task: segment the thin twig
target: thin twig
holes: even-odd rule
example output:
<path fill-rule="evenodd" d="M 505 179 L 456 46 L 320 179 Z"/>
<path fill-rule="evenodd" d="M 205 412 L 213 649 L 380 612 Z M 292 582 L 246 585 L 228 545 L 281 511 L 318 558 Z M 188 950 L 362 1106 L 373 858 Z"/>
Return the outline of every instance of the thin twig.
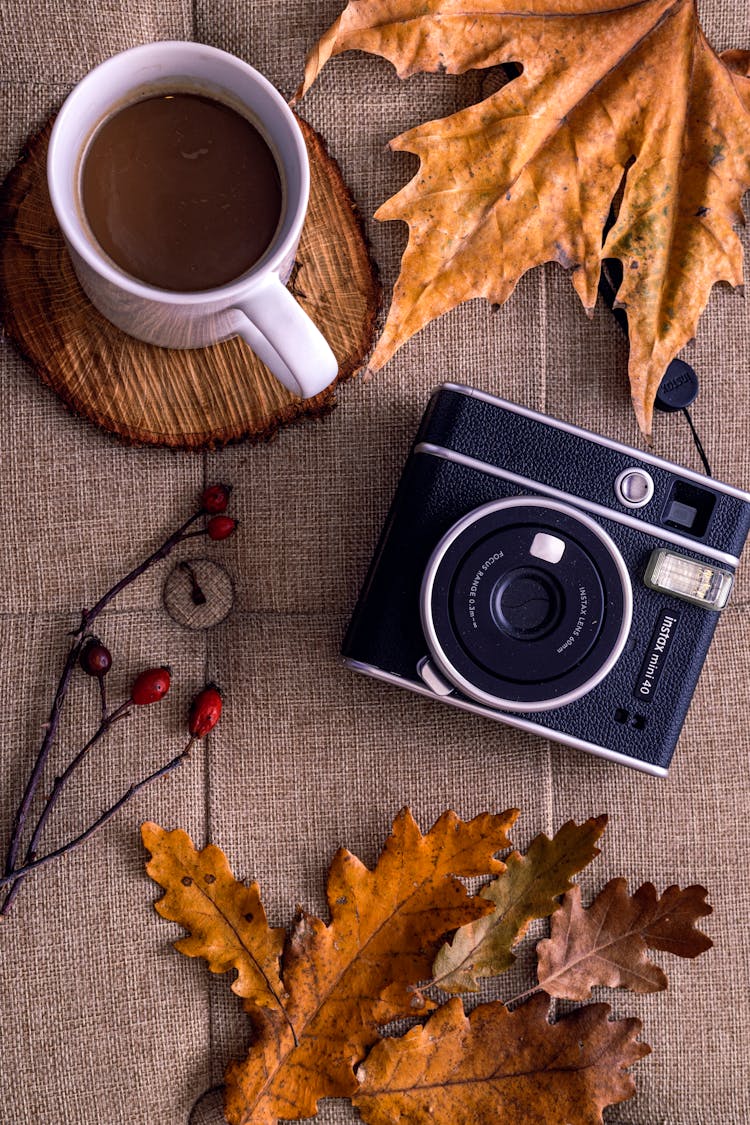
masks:
<path fill-rule="evenodd" d="M 103 725 L 107 719 L 108 715 L 106 679 L 106 675 L 100 675 L 98 678 L 100 693 L 101 715 L 101 724 Z"/>
<path fill-rule="evenodd" d="M 93 608 L 84 614 L 86 627 L 90 627 L 92 622 L 113 598 L 134 581 L 155 563 L 168 556 L 175 547 L 185 539 L 193 536 L 185 534 L 188 528 L 206 515 L 202 510 L 193 515 L 187 520 L 155 551 L 143 562 L 132 570 L 105 594 Z"/>
<path fill-rule="evenodd" d="M 26 862 L 30 862 L 37 857 L 37 845 L 51 813 L 62 791 L 70 777 L 80 765 L 93 747 L 109 730 L 117 721 L 125 717 L 129 712 L 132 706 L 132 701 L 128 699 L 113 711 L 111 715 L 106 716 L 93 736 L 71 761 L 64 771 L 56 778 L 52 792 L 39 818 L 30 843 Z"/>
<path fill-rule="evenodd" d="M 127 714 L 132 703 L 128 699 L 109 715 L 104 715 L 98 729 L 72 760 L 63 772 L 55 780 L 52 791 L 39 817 L 24 859 L 24 864 L 27 865 L 35 860 L 38 854 L 38 845 L 49 818 L 68 780 L 100 739 L 108 732 L 112 725 Z M 0 911 L 0 916 L 9 912 L 24 880 L 24 876 L 19 876 L 10 888 Z M 11 875 L 15 872 L 5 872 Z"/>
<path fill-rule="evenodd" d="M 0 878 L 0 887 L 6 885 L 21 876 L 25 876 L 82 845 L 100 828 L 108 822 L 131 798 L 148 785 L 176 769 L 189 754 L 196 739 L 191 738 L 184 750 L 169 762 L 138 782 L 133 784 L 119 800 L 102 814 L 82 833 L 72 840 L 44 856 L 33 861 Z"/>
<path fill-rule="evenodd" d="M 7 876 L 14 876 L 23 832 L 30 807 L 36 792 L 56 734 L 62 708 L 69 686 L 72 673 L 91 625 L 112 599 L 139 577 L 153 564 L 168 556 L 177 545 L 190 536 L 186 535 L 187 529 L 204 516 L 205 512 L 199 511 L 191 516 L 155 551 L 117 583 L 90 609 L 82 612 L 80 625 L 74 636 L 56 691 L 44 736 L 36 761 L 29 776 L 23 796 L 15 814 L 5 864 L 6 877 L 0 885 L 9 881 Z M 7 913 L 9 905 L 7 897 L 0 911 L 0 916 Z"/>
<path fill-rule="evenodd" d="M 21 837 L 28 812 L 55 736 L 63 703 L 67 692 L 71 675 L 80 654 L 85 636 L 83 624 L 69 651 L 56 691 L 44 736 L 35 764 L 29 776 L 23 796 L 15 814 L 11 836 L 5 863 L 5 874 L 12 873 L 16 864 Z M 5 912 L 7 904 L 4 904 L 1 913 Z"/>

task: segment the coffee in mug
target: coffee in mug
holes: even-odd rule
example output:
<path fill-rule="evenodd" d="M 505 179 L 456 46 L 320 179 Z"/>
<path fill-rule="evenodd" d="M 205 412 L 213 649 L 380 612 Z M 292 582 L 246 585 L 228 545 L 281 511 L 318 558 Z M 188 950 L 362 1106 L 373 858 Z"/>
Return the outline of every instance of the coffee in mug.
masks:
<path fill-rule="evenodd" d="M 270 147 L 253 123 L 230 106 L 198 93 L 177 91 L 148 96 L 114 113 L 96 130 L 83 157 L 81 177 L 81 199 L 84 215 L 94 238 L 112 261 L 132 277 L 158 288 L 182 292 L 213 289 L 242 276 L 261 259 L 275 237 L 282 211 L 283 193 L 279 170 Z"/>
<path fill-rule="evenodd" d="M 306 144 L 298 122 L 279 92 L 246 62 L 216 48 L 193 42 L 167 41 L 140 45 L 104 61 L 78 83 L 59 112 L 50 137 L 47 169 L 50 198 L 80 284 L 93 305 L 117 327 L 148 344 L 169 348 L 203 348 L 239 335 L 284 386 L 303 399 L 318 394 L 334 380 L 339 365 L 327 341 L 285 285 L 292 272 L 309 199 L 310 173 Z"/>

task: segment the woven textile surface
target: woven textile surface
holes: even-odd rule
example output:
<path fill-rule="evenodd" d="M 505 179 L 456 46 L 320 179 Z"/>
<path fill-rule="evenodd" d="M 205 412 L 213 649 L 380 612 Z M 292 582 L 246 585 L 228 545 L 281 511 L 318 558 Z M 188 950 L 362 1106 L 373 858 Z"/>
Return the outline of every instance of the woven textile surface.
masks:
<path fill-rule="evenodd" d="M 624 342 L 606 309 L 588 322 L 563 271 L 549 266 L 526 277 L 502 312 L 475 301 L 449 314 L 409 343 L 373 382 L 347 384 L 330 419 L 288 429 L 274 443 L 201 456 L 126 448 L 65 411 L 5 340 L 0 343 L 4 530 L 0 540 L 0 666 L 2 670 L 0 824 L 4 837 L 35 750 L 77 607 L 90 604 L 188 512 L 204 481 L 231 480 L 243 534 L 213 552 L 235 577 L 237 604 L 225 624 L 204 634 L 182 630 L 163 612 L 161 591 L 166 570 L 153 572 L 114 602 L 100 629 L 116 656 L 112 692 L 125 691 L 130 671 L 161 660 L 172 664 L 177 688 L 165 703 L 120 726 L 86 766 L 53 826 L 50 844 L 77 832 L 136 779 L 177 751 L 186 699 L 209 677 L 227 691 L 226 719 L 181 771 L 143 793 L 81 851 L 30 880 L 0 932 L 0 1125 L 186 1125 L 192 1104 L 246 1048 L 250 1031 L 228 982 L 171 949 L 178 929 L 156 916 L 137 826 L 147 818 L 221 845 L 239 877 L 259 879 L 273 923 L 289 922 L 297 902 L 321 913 L 326 865 L 342 843 L 372 863 L 398 809 L 409 803 L 424 829 L 448 806 L 463 816 L 520 806 L 516 843 L 606 810 L 611 816 L 603 854 L 583 880 L 587 894 L 621 873 L 635 886 L 704 883 L 716 910 L 704 924 L 716 947 L 695 964 L 657 954 L 670 979 L 670 991 L 651 997 L 606 993 L 617 1015 L 639 1015 L 654 1053 L 636 1067 L 637 1097 L 604 1115 L 619 1125 L 745 1125 L 750 1119 L 750 1031 L 746 827 L 748 816 L 750 565 L 722 619 L 668 780 L 652 779 L 354 675 L 339 666 L 338 646 L 429 391 L 446 378 L 463 381 L 634 445 L 640 442 L 629 403 Z M 290 95 L 299 79 L 306 49 L 340 11 L 341 0 L 134 0 L 126 5 L 109 0 L 2 0 L 0 16 L 0 158 L 5 175 L 23 143 L 89 68 L 119 49 L 158 38 L 196 39 L 237 53 Z M 387 292 L 396 276 L 406 228 L 370 220 L 375 208 L 413 173 L 414 159 L 385 150 L 387 140 L 422 120 L 454 112 L 480 96 L 480 77 L 425 76 L 400 84 L 388 63 L 359 55 L 334 60 L 300 109 L 324 135 L 361 209 Z M 715 293 L 689 357 L 704 380 L 693 415 L 719 478 L 750 488 L 750 316 L 741 296 L 723 289 Z M 750 47 L 750 15 L 744 2 L 705 0 L 699 5 L 708 37 L 717 48 Z M 700 468 L 682 417 L 656 418 L 655 453 Z M 95 716 L 84 690 L 71 695 L 57 751 L 61 759 Z M 345 1102 L 322 1102 L 320 1125 L 344 1125 L 358 1118 Z M 531 965 L 523 960 L 496 990 L 507 997 L 531 985 Z"/>

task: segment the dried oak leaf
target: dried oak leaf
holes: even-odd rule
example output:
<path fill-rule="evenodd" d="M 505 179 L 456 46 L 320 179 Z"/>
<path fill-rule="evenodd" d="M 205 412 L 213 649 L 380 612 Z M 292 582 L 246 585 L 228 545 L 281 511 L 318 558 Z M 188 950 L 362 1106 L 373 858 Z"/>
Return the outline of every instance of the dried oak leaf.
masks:
<path fill-rule="evenodd" d="M 418 71 L 455 73 L 519 62 L 524 72 L 485 100 L 447 118 L 416 127 L 391 142 L 391 148 L 417 154 L 422 164 L 414 180 L 378 210 L 375 218 L 408 222 L 409 239 L 385 329 L 371 360 L 371 370 L 380 369 L 403 343 L 436 317 L 471 298 L 485 297 L 494 304 L 505 302 L 526 270 L 550 260 L 572 270 L 572 281 L 587 311 L 595 306 L 602 259 L 618 258 L 624 267 L 618 300 L 629 316 L 631 391 L 639 424 L 648 433 L 656 390 L 670 361 L 693 336 L 714 283 L 743 284 L 742 247 L 732 225 L 742 220 L 741 198 L 750 185 L 750 84 L 747 51 L 716 55 L 699 26 L 695 0 L 606 0 L 475 0 L 468 6 L 458 0 L 352 0 L 308 56 L 301 94 L 331 57 L 355 48 L 389 58 L 403 79 Z M 619 214 L 603 245 L 603 231 L 627 168 Z"/>
<path fill-rule="evenodd" d="M 279 965 L 285 937 L 285 930 L 269 928 L 256 881 L 247 886 L 234 879 L 225 856 L 218 847 L 211 845 L 199 852 L 183 830 L 167 831 L 148 821 L 141 828 L 143 843 L 153 857 L 146 866 L 147 874 L 167 891 L 154 905 L 161 917 L 180 923 L 191 935 L 175 942 L 175 948 L 187 956 L 204 958 L 213 972 L 223 973 L 236 968 L 238 975 L 231 987 L 235 993 L 260 1005 L 277 1008 L 285 992 L 279 974 Z"/>
<path fill-rule="evenodd" d="M 593 986 L 621 987 L 640 993 L 660 991 L 667 987 L 667 978 L 663 971 L 647 958 L 647 948 L 664 950 L 686 958 L 694 958 L 713 946 L 711 940 L 694 926 L 697 920 L 712 913 L 712 908 L 706 902 L 707 891 L 698 885 L 682 889 L 672 885 L 659 898 L 652 883 L 643 884 L 632 896 L 628 895 L 626 879 L 618 878 L 609 882 L 586 910 L 581 904 L 580 888 L 576 886 L 564 896 L 561 910 L 552 917 L 550 937 L 537 945 L 539 983 L 546 992 L 554 997 L 581 1000 L 589 999 Z"/>
<path fill-rule="evenodd" d="M 376 1045 L 356 1073 L 361 1085 L 353 1100 L 367 1125 L 487 1125 L 549 1125 L 553 1122 L 580 1125 L 602 1123 L 602 1108 L 632 1098 L 636 1088 L 626 1068 L 648 1053 L 649 1046 L 635 1041 L 642 1024 L 636 1019 L 609 1021 L 607 1004 L 587 1005 L 554 1025 L 547 1021 L 548 998 L 538 997 L 512 1012 L 498 1002 L 478 1006 L 467 1019 L 459 999 L 450 1000 L 423 1025 L 412 1029 L 401 1039 L 386 1039 Z"/>
<path fill-rule="evenodd" d="M 560 907 L 559 896 L 571 888 L 571 877 L 589 864 L 600 852 L 595 845 L 606 827 L 607 817 L 603 815 L 578 825 L 571 821 L 562 826 L 552 839 L 541 833 L 532 841 L 525 856 L 513 851 L 506 860 L 506 870 L 479 892 L 481 896 L 494 904 L 494 912 L 460 928 L 451 942 L 442 946 L 433 966 L 433 982 L 446 992 L 475 992 L 479 990 L 478 978 L 499 974 L 510 968 L 516 959 L 510 950 L 523 937 L 531 920 L 547 917 Z"/>
<path fill-rule="evenodd" d="M 378 1038 L 379 1025 L 426 1008 L 410 987 L 427 976 L 442 935 L 491 910 L 491 904 L 470 895 L 456 876 L 495 874 L 504 868 L 493 856 L 510 845 L 506 833 L 518 814 L 516 809 L 497 816 L 486 814 L 464 823 L 453 813 L 445 813 L 424 836 L 407 809 L 394 820 L 393 831 L 372 871 L 343 848 L 333 859 L 327 884 L 330 924 L 300 912 L 282 955 L 282 976 L 286 999 L 279 1005 L 261 989 L 244 1000 L 256 1033 L 246 1060 L 230 1064 L 226 1074 L 225 1114 L 232 1125 L 270 1125 L 280 1118 L 294 1119 L 315 1115 L 319 1097 L 349 1096 L 357 1086 L 353 1067 Z M 172 889 L 181 876 L 160 868 L 160 876 Z M 192 925 L 192 917 L 174 919 Z M 206 948 L 216 958 L 212 941 Z M 237 883 L 238 895 L 246 889 Z"/>

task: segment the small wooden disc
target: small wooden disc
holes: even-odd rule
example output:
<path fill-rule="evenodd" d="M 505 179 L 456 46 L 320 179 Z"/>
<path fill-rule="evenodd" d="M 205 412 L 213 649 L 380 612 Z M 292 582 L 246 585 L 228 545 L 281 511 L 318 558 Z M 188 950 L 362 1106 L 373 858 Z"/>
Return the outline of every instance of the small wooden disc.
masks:
<path fill-rule="evenodd" d="M 266 440 L 279 428 L 303 416 L 322 416 L 336 405 L 333 387 L 304 402 L 283 388 L 245 343 L 236 338 L 201 350 L 169 350 L 141 343 L 110 324 L 91 304 L 78 284 L 50 203 L 46 181 L 46 157 L 51 121 L 32 138 L 0 191 L 0 298 L 5 331 L 47 385 L 74 411 L 127 442 L 201 451 L 244 439 Z M 351 377 L 361 366 L 371 346 L 381 290 L 355 208 L 338 167 L 318 133 L 298 117 L 308 147 L 311 169 L 310 205 L 289 289 L 327 338 L 340 364 L 337 382 Z"/>

